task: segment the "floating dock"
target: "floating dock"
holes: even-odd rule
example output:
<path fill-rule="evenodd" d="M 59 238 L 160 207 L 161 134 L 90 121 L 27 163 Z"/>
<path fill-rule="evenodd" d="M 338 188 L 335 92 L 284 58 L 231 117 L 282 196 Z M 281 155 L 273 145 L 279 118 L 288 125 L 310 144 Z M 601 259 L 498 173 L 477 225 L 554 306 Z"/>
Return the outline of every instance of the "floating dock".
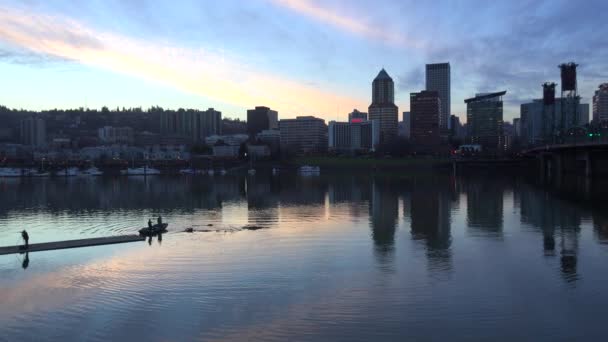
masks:
<path fill-rule="evenodd" d="M 26 250 L 23 245 L 17 246 L 0 247 L 0 255 L 30 252 L 35 252 L 53 250 L 74 248 L 94 246 L 113 244 L 132 242 L 140 241 L 144 241 L 146 238 L 138 235 L 127 235 L 123 236 L 118 236 L 94 238 L 53 242 L 32 244 L 31 243 Z"/>

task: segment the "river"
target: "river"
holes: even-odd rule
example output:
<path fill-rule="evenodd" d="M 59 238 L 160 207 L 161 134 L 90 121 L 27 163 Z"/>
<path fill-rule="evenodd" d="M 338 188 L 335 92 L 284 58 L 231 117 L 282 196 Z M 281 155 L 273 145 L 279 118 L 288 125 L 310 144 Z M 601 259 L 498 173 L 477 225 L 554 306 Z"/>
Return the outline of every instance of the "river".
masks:
<path fill-rule="evenodd" d="M 291 174 L 276 176 L 260 173 L 254 176 L 37 179 L 0 179 L 0 246 L 19 244 L 19 231 L 27 228 L 31 243 L 133 233 L 160 214 L 169 225 L 169 234 L 143 242 L 37 253 L 0 256 L 0 341 L 110 341 L 127 340 L 158 341 L 267 341 L 535 340 L 604 340 L 608 297 L 608 210 L 600 201 L 605 198 L 604 187 L 570 181 L 561 188 L 536 186 L 517 177 L 430 175 L 377 175 L 341 174 L 304 177 Z M 194 233 L 182 232 L 193 227 Z"/>

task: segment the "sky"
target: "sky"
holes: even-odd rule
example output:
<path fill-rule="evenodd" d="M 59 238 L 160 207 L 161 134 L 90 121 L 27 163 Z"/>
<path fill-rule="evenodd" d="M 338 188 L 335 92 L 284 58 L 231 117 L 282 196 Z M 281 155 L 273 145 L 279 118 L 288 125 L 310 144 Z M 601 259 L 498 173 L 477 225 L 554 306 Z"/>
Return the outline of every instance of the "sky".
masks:
<path fill-rule="evenodd" d="M 594 90 L 601 83 L 608 82 L 608 0 L 564 1 L 436 1 L 382 0 L 182 0 L 178 1 L 116 0 L 0 0 L 0 106 L 37 110 L 57 108 L 147 107 L 218 109 L 227 117 L 245 119 L 246 109 L 262 105 L 278 110 L 280 119 L 309 114 L 329 120 L 344 120 L 354 108 L 365 112 L 371 101 L 371 81 L 383 67 L 395 80 L 395 99 L 400 111 L 409 111 L 409 93 L 424 90 L 424 68 L 427 63 L 449 62 L 451 66 L 452 112 L 464 120 L 467 114 L 464 100 L 478 93 L 506 90 L 504 116 L 507 121 L 519 116 L 519 104 L 542 96 L 541 84 L 550 81 L 560 84 L 558 64 L 573 61 L 579 64 L 579 91 L 585 103 L 589 103 Z"/>

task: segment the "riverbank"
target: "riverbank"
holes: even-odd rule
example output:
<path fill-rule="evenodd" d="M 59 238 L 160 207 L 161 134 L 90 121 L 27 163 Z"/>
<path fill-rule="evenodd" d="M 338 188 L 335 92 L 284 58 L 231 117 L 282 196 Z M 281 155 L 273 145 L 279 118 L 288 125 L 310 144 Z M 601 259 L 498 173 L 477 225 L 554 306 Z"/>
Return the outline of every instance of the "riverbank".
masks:
<path fill-rule="evenodd" d="M 341 157 L 299 157 L 290 161 L 289 164 L 300 166 L 305 165 L 318 166 L 324 169 L 339 169 L 360 170 L 393 170 L 398 169 L 417 170 L 421 170 L 449 168 L 451 165 L 451 160 L 446 158 L 366 158 Z"/>

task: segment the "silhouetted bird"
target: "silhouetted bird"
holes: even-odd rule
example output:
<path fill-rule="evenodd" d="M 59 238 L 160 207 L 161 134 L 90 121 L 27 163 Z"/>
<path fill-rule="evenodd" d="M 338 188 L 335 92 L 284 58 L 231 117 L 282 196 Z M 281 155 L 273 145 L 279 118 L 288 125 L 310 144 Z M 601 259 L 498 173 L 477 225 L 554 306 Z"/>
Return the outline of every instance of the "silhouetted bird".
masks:
<path fill-rule="evenodd" d="M 25 244 L 24 246 L 26 249 L 29 248 L 29 235 L 26 230 L 23 230 L 21 233 L 23 239 Z"/>

